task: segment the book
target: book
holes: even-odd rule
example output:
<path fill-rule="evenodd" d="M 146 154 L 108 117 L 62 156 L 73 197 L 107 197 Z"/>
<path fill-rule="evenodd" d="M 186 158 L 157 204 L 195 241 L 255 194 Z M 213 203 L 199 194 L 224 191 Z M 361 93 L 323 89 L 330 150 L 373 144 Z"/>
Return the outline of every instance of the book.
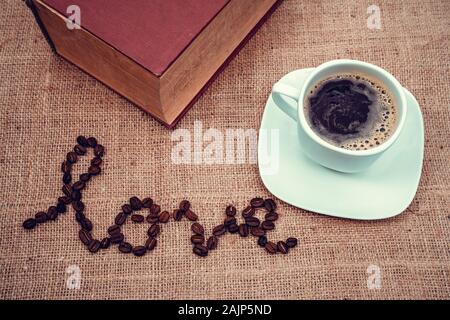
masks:
<path fill-rule="evenodd" d="M 115 0 L 25 0 L 32 10 L 41 29 L 54 51 L 135 104 L 153 116 L 168 128 L 174 127 L 177 122 L 223 68 L 227 64 L 282 0 L 135 0 L 131 1 Z"/>

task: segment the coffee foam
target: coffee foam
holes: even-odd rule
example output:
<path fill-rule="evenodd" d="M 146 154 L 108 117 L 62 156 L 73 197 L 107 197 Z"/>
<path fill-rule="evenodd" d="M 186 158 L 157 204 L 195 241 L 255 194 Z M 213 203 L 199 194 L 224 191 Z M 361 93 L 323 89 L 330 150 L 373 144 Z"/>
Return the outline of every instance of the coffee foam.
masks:
<path fill-rule="evenodd" d="M 381 85 L 376 81 L 360 74 L 337 74 L 326 78 L 317 83 L 314 87 L 310 88 L 310 91 L 305 100 L 305 114 L 308 124 L 317 135 L 333 145 L 350 150 L 367 150 L 377 146 L 388 140 L 396 128 L 397 122 L 397 112 L 393 97 L 386 88 Z M 357 133 L 343 134 L 329 132 L 327 128 L 317 122 L 313 126 L 310 111 L 310 104 L 309 99 L 314 97 L 326 83 L 337 80 L 350 80 L 356 85 L 361 83 L 365 85 L 364 93 L 372 102 L 369 109 L 367 120 Z"/>

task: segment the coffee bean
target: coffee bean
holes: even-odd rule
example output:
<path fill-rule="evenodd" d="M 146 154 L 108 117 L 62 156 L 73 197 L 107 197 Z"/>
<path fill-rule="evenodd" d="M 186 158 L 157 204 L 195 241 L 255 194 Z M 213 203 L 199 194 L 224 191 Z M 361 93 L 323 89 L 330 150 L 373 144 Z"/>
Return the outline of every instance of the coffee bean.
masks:
<path fill-rule="evenodd" d="M 66 204 L 65 204 L 62 202 L 58 202 L 57 206 L 56 207 L 57 212 L 60 213 L 65 213 L 67 211 Z"/>
<path fill-rule="evenodd" d="M 159 222 L 159 215 L 150 213 L 146 218 L 146 220 L 148 223 L 153 224 Z"/>
<path fill-rule="evenodd" d="M 298 242 L 297 238 L 291 237 L 289 237 L 286 241 L 286 245 L 288 248 L 292 248 L 296 247 Z"/>
<path fill-rule="evenodd" d="M 161 223 L 167 223 L 169 221 L 170 217 L 170 215 L 168 211 L 163 211 L 159 216 L 158 221 Z"/>
<path fill-rule="evenodd" d="M 287 254 L 289 249 L 284 241 L 278 241 L 277 246 L 278 251 L 284 254 Z"/>
<path fill-rule="evenodd" d="M 201 257 L 206 257 L 208 254 L 208 248 L 203 245 L 195 245 L 193 248 L 193 252 L 197 255 Z"/>
<path fill-rule="evenodd" d="M 79 237 L 81 241 L 84 245 L 88 246 L 91 242 L 93 240 L 91 235 L 90 232 L 87 231 L 82 229 L 82 230 L 79 231 Z"/>
<path fill-rule="evenodd" d="M 109 235 L 113 235 L 121 232 L 121 230 L 120 226 L 119 226 L 115 224 L 111 226 L 107 229 L 107 231 Z"/>
<path fill-rule="evenodd" d="M 69 164 L 73 164 L 77 162 L 78 158 L 77 154 L 74 152 L 69 152 L 66 157 L 66 159 Z"/>
<path fill-rule="evenodd" d="M 95 157 L 91 160 L 90 164 L 93 166 L 100 166 L 102 164 L 103 160 L 99 157 Z"/>
<path fill-rule="evenodd" d="M 133 249 L 132 245 L 127 242 L 124 242 L 120 243 L 120 244 L 118 248 L 120 252 L 124 253 L 128 254 L 126 253 L 131 253 Z"/>
<path fill-rule="evenodd" d="M 116 244 L 121 243 L 124 239 L 124 235 L 121 233 L 116 233 L 112 235 L 111 234 L 110 241 L 111 243 Z"/>
<path fill-rule="evenodd" d="M 148 197 L 146 199 L 145 197 L 142 201 L 142 206 L 145 208 L 150 208 L 152 206 L 153 202 L 152 198 Z"/>
<path fill-rule="evenodd" d="M 48 220 L 56 220 L 56 219 L 58 216 L 58 212 L 55 206 L 51 206 L 48 208 L 47 215 Z"/>
<path fill-rule="evenodd" d="M 257 242 L 259 246 L 264 247 L 265 247 L 268 241 L 266 236 L 264 235 L 263 235 L 259 237 Z"/>
<path fill-rule="evenodd" d="M 193 223 L 191 226 L 191 228 L 192 232 L 198 235 L 203 235 L 204 233 L 204 229 L 202 225 L 198 223 Z"/>
<path fill-rule="evenodd" d="M 132 251 L 135 256 L 139 257 L 145 255 L 145 254 L 147 250 L 148 249 L 144 246 L 137 246 L 133 248 L 133 251 Z"/>
<path fill-rule="evenodd" d="M 264 206 L 267 212 L 272 212 L 276 210 L 277 206 L 274 200 L 270 199 L 266 199 L 264 202 Z"/>
<path fill-rule="evenodd" d="M 71 197 L 72 189 L 73 188 L 69 185 L 67 184 L 62 187 L 62 191 L 66 196 Z"/>
<path fill-rule="evenodd" d="M 70 184 L 72 180 L 72 175 L 68 172 L 66 173 L 64 173 L 63 176 L 62 180 L 64 184 Z"/>
<path fill-rule="evenodd" d="M 87 139 L 87 143 L 89 147 L 95 148 L 97 145 L 97 141 L 95 137 L 90 137 Z"/>
<path fill-rule="evenodd" d="M 51 212 L 49 215 L 47 212 L 47 220 L 50 221 L 54 221 L 58 218 L 58 214 L 59 215 L 57 211 L 55 210 L 56 211 L 51 211 Z"/>
<path fill-rule="evenodd" d="M 88 172 L 91 176 L 95 176 L 100 174 L 101 172 L 101 168 L 99 166 L 95 166 L 91 165 L 88 169 Z"/>
<path fill-rule="evenodd" d="M 182 210 L 178 209 L 173 212 L 173 217 L 175 221 L 180 221 L 182 218 L 184 214 L 184 212 Z"/>
<path fill-rule="evenodd" d="M 185 213 L 186 218 L 191 221 L 197 221 L 198 219 L 197 213 L 196 215 L 192 210 L 188 209 Z"/>
<path fill-rule="evenodd" d="M 130 205 L 133 210 L 137 211 L 142 209 L 142 204 L 141 200 L 137 197 L 131 197 L 129 200 Z"/>
<path fill-rule="evenodd" d="M 265 230 L 273 230 L 275 228 L 275 224 L 271 221 L 263 221 L 261 227 Z"/>
<path fill-rule="evenodd" d="M 81 212 L 77 211 L 75 214 L 75 218 L 78 223 L 82 223 L 80 222 L 86 218 L 84 214 L 82 213 L 84 212 L 79 211 Z"/>
<path fill-rule="evenodd" d="M 194 244 L 203 244 L 205 241 L 205 237 L 202 235 L 196 235 L 198 234 L 191 236 L 191 242 Z"/>
<path fill-rule="evenodd" d="M 254 217 L 249 217 L 245 218 L 245 220 L 246 224 L 250 227 L 258 227 L 260 224 L 260 220 L 258 218 Z"/>
<path fill-rule="evenodd" d="M 277 220 L 278 218 L 278 214 L 274 212 L 272 212 L 265 215 L 265 220 L 268 221 L 272 221 L 272 222 Z"/>
<path fill-rule="evenodd" d="M 150 228 L 149 228 L 147 233 L 149 237 L 155 237 L 159 234 L 160 230 L 160 226 L 159 225 L 155 223 L 156 224 L 152 224 Z"/>
<path fill-rule="evenodd" d="M 251 227 L 250 230 L 250 232 L 253 236 L 258 237 L 265 235 L 265 230 L 261 229 L 263 228 L 257 227 Z"/>
<path fill-rule="evenodd" d="M 73 201 L 77 201 L 81 200 L 82 196 L 81 192 L 77 190 L 72 190 L 71 194 L 70 196 Z"/>
<path fill-rule="evenodd" d="M 58 202 L 61 202 L 67 205 L 71 203 L 72 201 L 72 199 L 71 198 L 66 196 L 63 196 L 58 198 Z"/>
<path fill-rule="evenodd" d="M 73 209 L 77 212 L 81 212 L 84 211 L 85 207 L 84 203 L 81 201 L 73 201 L 72 204 Z"/>
<path fill-rule="evenodd" d="M 251 199 L 250 204 L 253 208 L 260 208 L 264 206 L 264 199 L 259 197 L 258 197 Z"/>
<path fill-rule="evenodd" d="M 39 212 L 35 214 L 35 219 L 37 223 L 45 223 L 47 220 L 47 214 L 44 212 Z"/>
<path fill-rule="evenodd" d="M 94 155 L 98 157 L 103 157 L 104 155 L 105 149 L 102 145 L 98 144 L 97 144 L 94 149 Z"/>
<path fill-rule="evenodd" d="M 226 233 L 226 229 L 224 225 L 222 224 L 220 225 L 219 225 L 213 228 L 213 234 L 216 236 L 220 236 Z"/>
<path fill-rule="evenodd" d="M 236 224 L 237 222 L 236 218 L 231 216 L 227 216 L 224 220 L 224 224 L 227 228 L 229 225 Z"/>
<path fill-rule="evenodd" d="M 93 242 L 92 240 L 88 246 L 88 250 L 92 253 L 94 253 L 98 252 L 101 247 L 101 245 L 100 241 L 97 240 L 93 240 Z"/>
<path fill-rule="evenodd" d="M 56 205 L 56 211 L 59 213 L 65 213 L 67 210 L 66 204 L 64 202 L 60 201 L 58 201 L 58 203 Z"/>
<path fill-rule="evenodd" d="M 245 224 L 240 224 L 239 227 L 239 235 L 242 237 L 247 237 L 249 234 L 249 227 Z"/>
<path fill-rule="evenodd" d="M 83 181 L 79 181 L 75 182 L 72 186 L 72 189 L 75 190 L 80 191 L 84 189 L 86 185 L 85 184 Z"/>
<path fill-rule="evenodd" d="M 144 222 L 145 219 L 143 215 L 138 214 L 134 214 L 132 215 L 131 216 L 131 220 L 135 223 L 140 223 Z"/>
<path fill-rule="evenodd" d="M 103 249 L 105 249 L 109 248 L 110 244 L 111 244 L 110 239 L 111 238 L 106 237 L 105 238 L 104 237 L 100 243 L 100 247 Z"/>
<path fill-rule="evenodd" d="M 23 228 L 28 229 L 26 230 L 30 230 L 36 227 L 37 223 L 37 221 L 35 219 L 31 218 L 26 220 L 23 222 Z"/>
<path fill-rule="evenodd" d="M 133 211 L 133 210 L 129 204 L 124 204 L 123 206 L 122 204 L 122 208 L 121 206 L 123 213 L 124 213 L 128 215 L 132 213 Z"/>
<path fill-rule="evenodd" d="M 89 145 L 87 139 L 83 136 L 78 136 L 76 140 L 78 144 L 84 147 L 88 147 Z"/>
<path fill-rule="evenodd" d="M 150 208 L 150 212 L 153 214 L 159 214 L 161 210 L 161 207 L 158 205 L 154 203 L 153 203 Z"/>
<path fill-rule="evenodd" d="M 253 207 L 249 206 L 245 208 L 242 212 L 242 217 L 246 218 L 249 217 L 253 216 L 255 213 L 255 209 Z"/>
<path fill-rule="evenodd" d="M 227 229 L 231 234 L 234 234 L 238 232 L 239 230 L 239 226 L 235 223 L 230 225 L 227 227 Z"/>
<path fill-rule="evenodd" d="M 218 244 L 218 237 L 214 236 L 209 237 L 207 241 L 207 245 L 206 245 L 208 250 L 213 250 L 217 248 Z"/>
<path fill-rule="evenodd" d="M 66 161 L 64 161 L 61 166 L 61 171 L 64 173 L 70 173 L 72 168 L 72 165 Z"/>
<path fill-rule="evenodd" d="M 156 247 L 157 241 L 157 239 L 152 237 L 149 237 L 146 242 L 145 246 L 149 252 L 150 251 L 152 250 Z"/>
<path fill-rule="evenodd" d="M 185 212 L 187 212 L 190 208 L 190 202 L 188 200 L 184 200 L 182 201 L 181 201 L 179 205 L 179 209 Z"/>
<path fill-rule="evenodd" d="M 80 223 L 81 227 L 85 230 L 90 231 L 92 231 L 93 227 L 92 222 L 87 218 L 83 219 Z"/>
<path fill-rule="evenodd" d="M 74 152 L 79 156 L 85 155 L 87 151 L 86 148 L 80 145 L 76 145 L 74 148 Z"/>
<path fill-rule="evenodd" d="M 87 182 L 90 180 L 91 176 L 89 173 L 84 173 L 79 176 L 80 181 L 82 181 L 86 183 Z"/>
<path fill-rule="evenodd" d="M 270 241 L 268 241 L 265 246 L 266 251 L 271 254 L 275 254 L 277 251 L 277 245 L 274 243 Z"/>
<path fill-rule="evenodd" d="M 126 222 L 127 216 L 127 215 L 121 212 L 121 213 L 118 214 L 115 219 L 115 224 L 120 226 L 124 224 Z"/>
<path fill-rule="evenodd" d="M 229 205 L 229 207 L 228 205 L 225 211 L 226 215 L 231 217 L 236 215 L 237 210 L 236 209 L 233 205 Z"/>

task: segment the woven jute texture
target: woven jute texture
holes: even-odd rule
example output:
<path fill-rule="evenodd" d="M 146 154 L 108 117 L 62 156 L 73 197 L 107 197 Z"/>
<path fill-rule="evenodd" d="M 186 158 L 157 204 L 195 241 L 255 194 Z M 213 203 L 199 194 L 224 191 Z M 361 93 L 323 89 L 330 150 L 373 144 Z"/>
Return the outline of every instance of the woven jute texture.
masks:
<path fill-rule="evenodd" d="M 218 78 L 177 126 L 192 132 L 195 121 L 200 121 L 204 130 L 214 128 L 224 134 L 228 128 L 259 129 L 264 104 L 274 82 L 292 70 L 314 66 L 335 58 L 352 58 L 380 65 L 396 76 L 418 99 L 424 116 L 426 145 L 423 172 L 417 195 L 408 209 L 397 217 L 381 221 L 365 222 L 344 220 L 308 212 L 279 202 L 280 220 L 270 238 L 275 240 L 293 236 L 300 238 L 299 246 L 288 254 L 271 256 L 257 246 L 253 237 L 244 239 L 229 234 L 222 238 L 218 248 L 205 259 L 192 255 L 190 224 L 186 221 L 164 225 L 155 251 L 141 258 L 120 254 L 115 247 L 97 254 L 90 254 L 78 239 L 78 227 L 71 211 L 55 221 L 27 233 L 21 226 L 23 220 L 52 205 L 61 193 L 60 164 L 80 133 L 96 136 L 107 149 L 102 175 L 92 181 L 84 193 L 87 215 L 95 223 L 94 235 L 102 237 L 122 205 L 133 195 L 153 197 L 165 209 L 174 209 L 182 198 L 188 198 L 206 229 L 210 230 L 223 219 L 224 207 L 232 202 L 241 210 L 253 196 L 271 196 L 262 183 L 255 163 L 218 165 L 198 164 L 174 164 L 171 159 L 174 142 L 169 131 L 133 105 L 76 67 L 51 52 L 29 10 L 19 0 L 3 0 L 0 15 L 0 121 L 0 298 L 7 299 L 260 299 L 428 299 L 450 298 L 450 135 L 450 1 L 377 1 L 381 14 L 381 30 L 372 30 L 367 27 L 367 9 L 372 1 L 326 1 L 286 0 Z M 145 241 L 146 227 L 127 224 L 124 230 L 128 239 L 135 243 Z M 378 289 L 368 289 L 368 267 L 372 265 L 380 267 L 381 283 Z M 72 289 L 66 284 L 74 270 L 80 270 L 81 284 L 80 289 Z M 75 172 L 84 171 L 88 163 L 86 158 L 75 168 Z"/>

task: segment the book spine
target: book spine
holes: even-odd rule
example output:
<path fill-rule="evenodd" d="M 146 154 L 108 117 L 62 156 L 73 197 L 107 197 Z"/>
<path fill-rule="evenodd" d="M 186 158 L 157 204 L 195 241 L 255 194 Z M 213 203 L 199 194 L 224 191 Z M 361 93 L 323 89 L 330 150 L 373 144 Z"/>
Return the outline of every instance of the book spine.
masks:
<path fill-rule="evenodd" d="M 30 8 L 41 31 L 49 45 L 52 51 L 55 53 L 57 52 L 54 44 L 42 21 L 40 17 L 37 9 L 33 1 L 34 0 L 24 0 L 26 5 Z"/>

